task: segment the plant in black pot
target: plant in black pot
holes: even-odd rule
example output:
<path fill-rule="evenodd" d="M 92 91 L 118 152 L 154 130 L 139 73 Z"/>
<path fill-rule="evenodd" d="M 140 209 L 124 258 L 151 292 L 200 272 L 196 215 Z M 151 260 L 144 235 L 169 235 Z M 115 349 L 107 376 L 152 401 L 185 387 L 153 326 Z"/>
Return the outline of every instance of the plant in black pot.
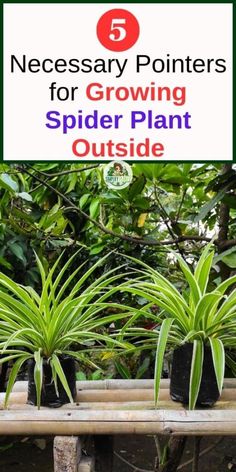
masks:
<path fill-rule="evenodd" d="M 108 301 L 117 290 L 122 274 L 117 273 L 118 268 L 110 270 L 97 278 L 94 273 L 95 269 L 105 261 L 108 256 L 102 258 L 85 272 L 84 263 L 71 272 L 72 262 L 77 254 L 74 254 L 59 271 L 62 254 L 47 273 L 37 255 L 36 258 L 42 281 L 42 288 L 39 294 L 32 288 L 16 283 L 4 274 L 0 272 L 0 356 L 0 363 L 14 361 L 8 381 L 5 398 L 5 406 L 8 400 L 19 371 L 24 363 L 28 362 L 29 376 L 28 403 L 39 404 L 55 407 L 74 400 L 76 395 L 75 380 L 75 369 L 74 360 L 88 363 L 92 366 L 92 362 L 84 353 L 95 348 L 113 349 L 114 347 L 123 348 L 124 344 L 112 338 L 101 328 L 125 317 L 128 313 L 122 305 L 113 303 L 118 312 L 110 315 L 105 315 Z M 116 285 L 112 286 L 113 281 Z"/>
<path fill-rule="evenodd" d="M 121 331 L 119 340 L 123 340 L 123 335 L 142 338 L 146 340 L 140 348 L 156 347 L 155 380 L 155 403 L 157 403 L 165 350 L 173 350 L 173 360 L 171 372 L 170 391 L 173 400 L 188 403 L 191 410 L 198 404 L 210 406 L 218 399 L 221 393 L 223 384 L 225 367 L 225 349 L 231 348 L 235 350 L 236 340 L 236 289 L 226 296 L 226 292 L 236 281 L 236 275 L 218 285 L 213 291 L 207 292 L 208 281 L 214 255 L 214 251 L 209 244 L 204 250 L 193 272 L 181 256 L 175 254 L 183 274 L 187 287 L 181 295 L 178 289 L 157 271 L 143 263 L 136 260 L 143 268 L 141 272 L 145 279 L 135 282 L 127 283 L 126 290 L 138 296 L 144 297 L 148 302 L 141 311 L 136 313 L 130 318 Z M 157 327 L 152 330 L 130 327 L 141 314 L 151 317 L 156 323 Z M 150 311 L 151 303 L 158 306 L 163 310 L 156 318 Z"/>

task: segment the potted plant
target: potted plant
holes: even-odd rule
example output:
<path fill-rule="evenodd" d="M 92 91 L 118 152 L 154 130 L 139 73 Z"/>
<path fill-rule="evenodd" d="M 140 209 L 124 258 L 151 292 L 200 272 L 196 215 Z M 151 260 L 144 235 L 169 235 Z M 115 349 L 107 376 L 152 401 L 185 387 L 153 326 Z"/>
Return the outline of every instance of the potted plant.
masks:
<path fill-rule="evenodd" d="M 204 249 L 193 273 L 183 258 L 179 255 L 174 253 L 180 265 L 187 288 L 182 293 L 161 274 L 144 263 L 134 259 L 136 263 L 141 264 L 143 268 L 141 272 L 144 278 L 136 282 L 127 283 L 126 290 L 138 296 L 144 297 L 148 302 L 141 311 L 134 314 L 124 326 L 120 333 L 120 340 L 123 339 L 124 334 L 149 340 L 141 348 L 156 347 L 155 380 L 155 403 L 157 403 L 165 350 L 173 350 L 173 360 L 171 373 L 170 388 L 171 397 L 175 400 L 188 403 L 190 409 L 194 409 L 196 404 L 211 405 L 217 400 L 221 393 L 223 384 L 225 367 L 225 348 L 236 348 L 236 289 L 226 296 L 226 290 L 236 282 L 236 275 L 219 284 L 213 291 L 207 291 L 210 270 L 213 262 L 214 252 L 211 244 Z M 131 325 L 141 314 L 156 320 L 156 328 L 149 330 L 141 328 L 130 328 Z M 152 304 L 157 305 L 162 310 L 160 314 L 155 316 L 149 312 Z"/>
<path fill-rule="evenodd" d="M 8 381 L 5 398 L 5 406 L 7 404 L 12 388 L 20 369 L 26 361 L 29 365 L 29 377 L 28 402 L 36 404 L 39 408 L 41 404 L 55 407 L 73 400 L 76 394 L 75 383 L 75 368 L 72 360 L 94 364 L 83 355 L 87 351 L 98 347 L 109 349 L 116 347 L 123 348 L 124 344 L 112 338 L 105 332 L 101 332 L 100 328 L 126 316 L 126 312 L 121 313 L 122 305 L 112 303 L 114 307 L 119 309 L 118 313 L 107 315 L 103 313 L 109 299 L 118 288 L 110 286 L 113 282 L 117 282 L 123 274 L 116 274 L 119 268 L 111 269 L 90 283 L 90 278 L 97 267 L 103 263 L 109 255 L 105 256 L 84 272 L 84 263 L 69 273 L 77 252 L 64 265 L 59 272 L 59 264 L 62 260 L 62 254 L 56 261 L 47 274 L 42 263 L 36 254 L 37 264 L 41 275 L 42 287 L 39 294 L 31 287 L 20 285 L 4 274 L 0 272 L 0 356 L 0 363 L 8 361 L 14 361 Z"/>

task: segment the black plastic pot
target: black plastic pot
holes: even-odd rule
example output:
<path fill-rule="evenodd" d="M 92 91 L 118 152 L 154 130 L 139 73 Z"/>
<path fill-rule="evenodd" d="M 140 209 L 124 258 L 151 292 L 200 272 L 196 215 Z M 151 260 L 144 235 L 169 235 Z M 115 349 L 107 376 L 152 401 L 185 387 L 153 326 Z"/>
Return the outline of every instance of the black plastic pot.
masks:
<path fill-rule="evenodd" d="M 173 353 L 173 359 L 170 383 L 170 393 L 172 400 L 186 404 L 189 402 L 189 387 L 193 347 L 193 343 L 187 343 L 182 346 L 175 349 Z M 197 405 L 206 406 L 212 406 L 218 399 L 220 395 L 217 384 L 210 347 L 204 345 L 204 354 L 202 378 L 199 392 L 197 400 Z"/>
<path fill-rule="evenodd" d="M 59 396 L 57 395 L 54 384 L 52 380 L 52 374 L 51 367 L 46 358 L 43 361 L 43 380 L 41 396 L 41 405 L 50 407 L 55 408 L 62 406 L 62 405 L 70 402 L 69 398 L 61 383 L 60 379 L 57 377 L 58 390 Z M 61 357 L 60 359 L 61 365 L 68 383 L 74 401 L 76 397 L 76 379 L 75 362 L 73 358 L 67 357 Z M 28 362 L 28 396 L 27 403 L 33 405 L 37 405 L 36 390 L 34 379 L 34 369 L 35 363 L 33 359 Z"/>

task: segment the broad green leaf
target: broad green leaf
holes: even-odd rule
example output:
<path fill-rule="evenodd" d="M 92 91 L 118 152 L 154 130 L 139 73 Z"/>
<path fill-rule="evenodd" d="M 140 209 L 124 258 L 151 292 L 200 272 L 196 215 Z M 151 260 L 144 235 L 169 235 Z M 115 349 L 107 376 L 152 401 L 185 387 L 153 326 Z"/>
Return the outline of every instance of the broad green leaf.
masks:
<path fill-rule="evenodd" d="M 131 201 L 137 196 L 141 194 L 144 188 L 146 183 L 146 179 L 144 175 L 140 175 L 136 180 L 132 182 L 132 183 L 129 187 L 128 196 L 130 201 Z"/>
<path fill-rule="evenodd" d="M 76 173 L 72 173 L 70 176 L 69 185 L 65 193 L 66 194 L 67 194 L 74 190 L 77 183 L 77 179 L 78 177 Z"/>
<path fill-rule="evenodd" d="M 91 201 L 89 209 L 90 217 L 94 219 L 98 216 L 99 212 L 100 204 L 100 198 L 96 198 Z"/>
<path fill-rule="evenodd" d="M 222 260 L 222 258 L 236 252 L 235 246 L 234 246 L 230 248 L 225 251 L 222 252 L 214 256 L 213 264 L 214 263 L 215 264 Z"/>
<path fill-rule="evenodd" d="M 90 195 L 88 192 L 87 194 L 83 194 L 79 201 L 79 205 L 82 210 L 85 206 L 87 202 L 90 197 Z"/>
<path fill-rule="evenodd" d="M 86 381 L 87 379 L 87 378 L 84 372 L 80 371 L 78 372 L 76 372 L 76 380 L 79 381 Z"/>
<path fill-rule="evenodd" d="M 5 189 L 10 191 L 17 192 L 18 190 L 18 186 L 17 182 L 14 181 L 11 176 L 6 173 L 4 173 L 0 175 L 0 187 L 5 188 Z"/>
<path fill-rule="evenodd" d="M 236 249 L 235 252 L 230 254 L 230 255 L 223 256 L 221 260 L 229 267 L 234 269 L 235 267 L 236 269 Z"/>
<path fill-rule="evenodd" d="M 224 346 L 221 340 L 216 338 L 209 338 L 212 355 L 214 368 L 216 376 L 219 393 L 221 394 L 223 386 L 225 367 L 225 353 Z"/>
<path fill-rule="evenodd" d="M 11 251 L 24 265 L 24 267 L 27 263 L 27 261 L 24 252 L 20 243 L 11 243 L 9 246 L 10 253 Z"/>
<path fill-rule="evenodd" d="M 190 379 L 189 390 L 189 409 L 192 410 L 194 409 L 196 404 L 200 387 L 202 376 L 203 361 L 204 353 L 204 346 L 202 341 L 200 340 L 194 340 L 193 345 L 193 349 L 191 367 Z"/>
<path fill-rule="evenodd" d="M 149 199 L 145 197 L 140 195 L 140 196 L 135 197 L 133 201 L 133 206 L 136 208 L 140 209 L 145 210 L 149 209 L 150 205 Z"/>
<path fill-rule="evenodd" d="M 207 203 L 203 205 L 198 214 L 195 218 L 193 223 L 197 223 L 205 218 L 208 214 L 220 200 L 224 197 L 225 193 L 229 190 L 230 186 L 229 184 L 223 188 L 211 199 Z"/>
<path fill-rule="evenodd" d="M 140 174 L 142 174 L 146 177 L 151 180 L 153 180 L 154 176 L 154 171 L 152 163 L 147 166 L 146 164 L 136 164 L 135 162 L 134 169 L 134 175 L 140 176 Z M 154 167 L 158 167 L 160 166 L 156 166 Z"/>
<path fill-rule="evenodd" d="M 189 174 L 193 166 L 193 164 L 183 164 L 183 175 L 190 177 L 189 176 Z"/>
<path fill-rule="evenodd" d="M 92 376 L 92 380 L 100 380 L 101 378 L 102 373 L 103 373 L 101 369 L 96 370 L 94 373 L 93 371 L 91 378 Z"/>
<path fill-rule="evenodd" d="M 123 205 L 124 201 L 123 200 L 120 196 L 115 193 L 111 192 L 102 193 L 101 196 L 101 203 L 110 204 Z"/>
<path fill-rule="evenodd" d="M 16 195 L 21 198 L 22 198 L 22 199 L 27 201 L 30 202 L 32 201 L 32 197 L 29 193 L 25 192 L 21 192 Z"/>
<path fill-rule="evenodd" d="M 91 255 L 95 255 L 98 254 L 103 251 L 104 248 L 106 244 L 105 245 L 105 240 L 104 242 L 98 243 L 91 246 L 89 254 Z"/>

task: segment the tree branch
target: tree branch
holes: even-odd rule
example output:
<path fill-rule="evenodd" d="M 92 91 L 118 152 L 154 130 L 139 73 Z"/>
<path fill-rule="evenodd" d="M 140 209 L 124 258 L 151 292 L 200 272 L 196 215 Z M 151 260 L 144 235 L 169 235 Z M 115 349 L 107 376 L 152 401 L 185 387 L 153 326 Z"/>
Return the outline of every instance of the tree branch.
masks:
<path fill-rule="evenodd" d="M 163 221 L 171 237 L 175 240 L 175 244 L 177 249 L 184 259 L 185 259 L 184 253 L 183 252 L 178 243 L 178 241 L 176 241 L 175 234 L 171 227 L 169 223 L 170 219 L 170 218 L 167 212 L 161 202 L 157 191 L 157 187 L 155 185 L 154 190 L 155 197 L 160 208 L 163 214 Z"/>
<path fill-rule="evenodd" d="M 32 166 L 28 164 L 28 167 L 41 174 L 45 176 L 50 178 L 52 177 L 56 177 L 66 175 L 73 173 L 79 173 L 86 170 L 90 170 L 98 167 L 99 165 L 100 164 L 95 164 L 88 167 L 85 167 L 77 169 L 67 170 L 55 173 L 45 173 L 47 172 L 37 170 Z"/>
<path fill-rule="evenodd" d="M 181 200 L 179 206 L 179 210 L 178 208 L 177 214 L 175 220 L 175 221 L 177 224 L 180 216 L 180 212 L 185 198 L 187 191 L 186 187 L 183 192 Z"/>

